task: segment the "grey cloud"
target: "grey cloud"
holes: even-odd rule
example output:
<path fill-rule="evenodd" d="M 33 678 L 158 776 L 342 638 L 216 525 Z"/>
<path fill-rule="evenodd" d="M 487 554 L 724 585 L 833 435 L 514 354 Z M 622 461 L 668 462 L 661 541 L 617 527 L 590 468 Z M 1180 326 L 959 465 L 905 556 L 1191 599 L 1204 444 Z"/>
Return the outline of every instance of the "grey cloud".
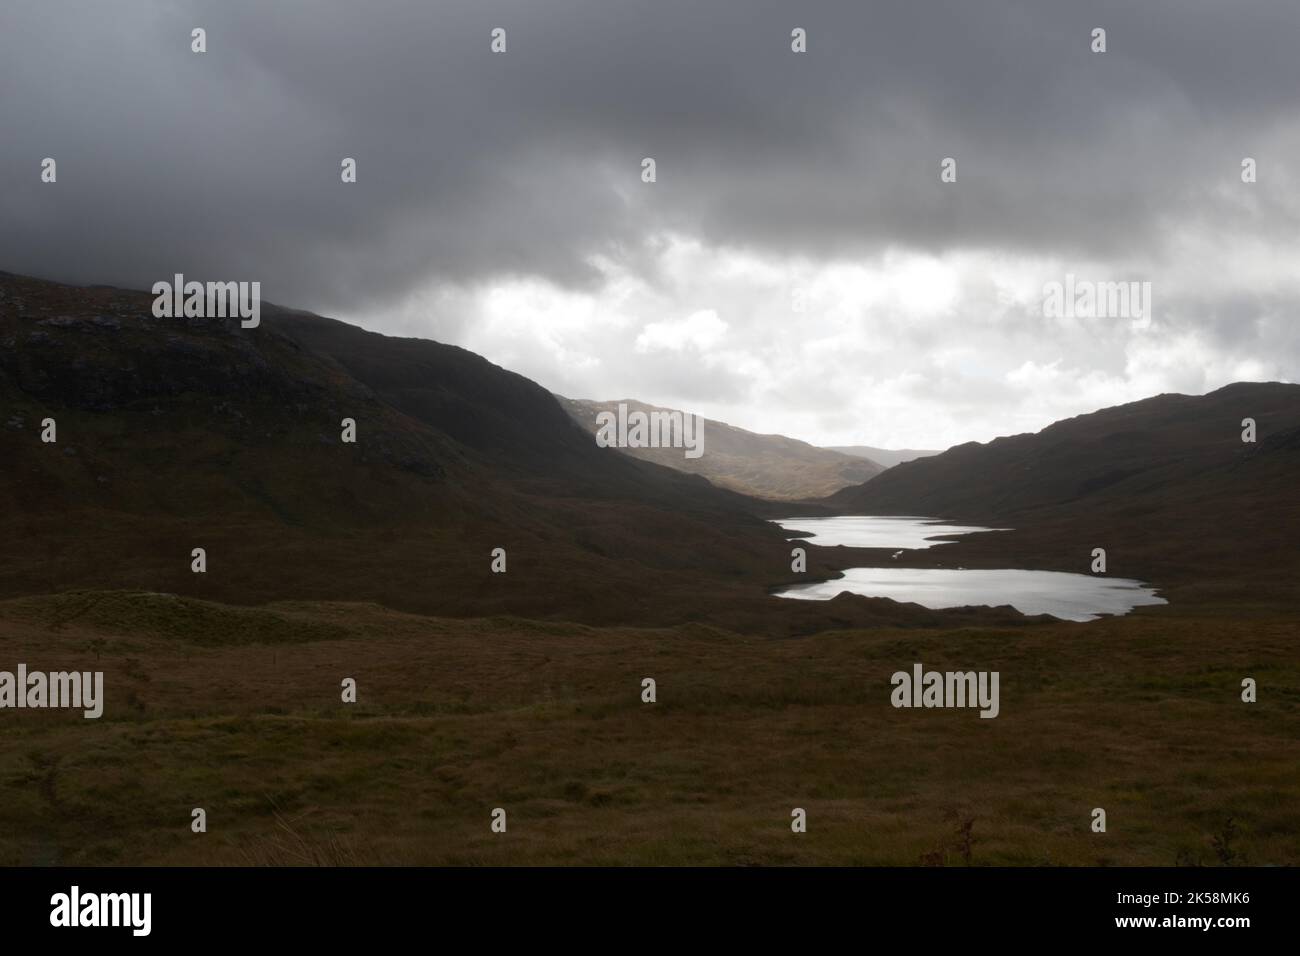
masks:
<path fill-rule="evenodd" d="M 989 246 L 1114 259 L 1157 249 L 1173 222 L 1198 209 L 1203 222 L 1270 235 L 1295 230 L 1296 205 L 1278 193 L 1293 173 L 1290 155 L 1264 155 L 1256 208 L 1226 202 L 1213 191 L 1236 180 L 1237 163 L 1296 127 L 1298 7 L 1289 0 L 1238 5 L 1180 0 L 1141 3 L 919 2 L 684 2 L 349 2 L 65 2 L 9 7 L 0 41 L 2 267 L 74 280 L 146 285 L 160 275 L 261 276 L 269 298 L 326 311 L 352 311 L 394 301 L 431 278 L 467 282 L 534 274 L 577 288 L 599 283 L 588 257 L 605 255 L 647 268 L 647 237 L 671 229 L 713 243 L 787 255 L 844 258 L 899 244 L 934 250 Z M 57 188 L 38 183 L 38 162 L 48 154 L 60 162 Z M 359 183 L 344 188 L 337 179 L 342 156 L 359 159 Z M 1086 49 L 1092 26 L 1106 27 L 1111 52 L 1097 56 Z M 639 160 L 649 154 L 659 161 L 659 183 L 639 183 Z M 938 160 L 958 159 L 958 186 L 938 184 Z M 489 29 L 508 29 L 509 53 L 488 53 Z M 208 29 L 209 53 L 189 53 L 190 27 Z M 789 53 L 789 30 L 808 29 L 810 53 Z"/>

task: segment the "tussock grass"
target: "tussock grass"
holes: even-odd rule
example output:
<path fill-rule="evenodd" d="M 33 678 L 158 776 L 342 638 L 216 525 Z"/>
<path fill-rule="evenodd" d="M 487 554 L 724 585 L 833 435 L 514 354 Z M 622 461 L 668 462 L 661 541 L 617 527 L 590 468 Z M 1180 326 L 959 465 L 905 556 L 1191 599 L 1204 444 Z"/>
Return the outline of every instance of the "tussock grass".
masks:
<path fill-rule="evenodd" d="M 67 712 L 7 711 L 0 751 L 0 864 L 567 864 L 1216 865 L 1300 864 L 1300 624 L 1281 616 L 1246 620 L 1152 616 L 1034 627 L 829 631 L 797 639 L 757 639 L 714 628 L 596 628 L 508 618 L 456 620 L 395 613 L 374 605 L 296 603 L 245 609 L 137 595 L 79 594 L 0 603 L 0 665 L 105 670 L 106 711 L 98 722 Z M 890 674 L 919 660 L 929 669 L 999 670 L 1002 716 L 982 721 L 975 711 L 896 710 L 889 705 Z M 491 834 L 488 815 L 498 805 L 508 810 L 508 833 Z M 339 681 L 358 680 L 358 704 L 340 703 Z M 190 810 L 207 809 L 209 833 L 190 833 Z M 1243 676 L 1259 682 L 1259 703 L 1239 701 Z M 640 681 L 656 678 L 659 703 L 641 704 Z M 789 832 L 793 807 L 808 810 L 808 833 Z M 1090 832 L 1092 808 L 1106 808 L 1108 833 Z"/>

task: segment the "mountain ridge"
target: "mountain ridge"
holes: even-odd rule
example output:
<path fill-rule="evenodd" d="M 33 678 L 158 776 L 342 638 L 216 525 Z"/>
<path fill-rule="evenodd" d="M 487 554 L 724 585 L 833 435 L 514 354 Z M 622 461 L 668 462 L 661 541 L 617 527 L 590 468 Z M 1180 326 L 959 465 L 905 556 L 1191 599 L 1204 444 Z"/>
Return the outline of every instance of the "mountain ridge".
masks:
<path fill-rule="evenodd" d="M 932 456 L 941 453 L 942 450 L 896 449 L 888 449 L 862 445 L 849 445 L 845 446 L 823 446 L 830 450 L 856 457 L 863 457 L 875 462 L 886 469 L 917 458 Z"/>

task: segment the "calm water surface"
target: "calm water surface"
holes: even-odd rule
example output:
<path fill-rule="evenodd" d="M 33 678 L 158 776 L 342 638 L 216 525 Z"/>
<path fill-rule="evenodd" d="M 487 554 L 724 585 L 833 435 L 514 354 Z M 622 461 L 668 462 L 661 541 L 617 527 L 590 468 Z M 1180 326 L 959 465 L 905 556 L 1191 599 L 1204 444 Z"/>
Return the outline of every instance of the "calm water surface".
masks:
<path fill-rule="evenodd" d="M 967 606 L 1011 605 L 1026 615 L 1047 614 L 1070 621 L 1090 621 L 1104 614 L 1123 615 L 1135 607 L 1167 604 L 1155 591 L 1136 580 L 1065 572 L 1000 569 L 861 567 L 846 569 L 843 578 L 788 587 L 776 593 L 782 597 L 809 600 L 828 600 L 845 591 L 872 597 L 885 597 L 937 609 Z M 950 542 L 932 540 L 935 535 L 956 535 L 997 529 L 951 525 L 920 517 L 851 516 L 847 517 L 781 519 L 777 523 L 795 537 L 824 546 L 838 545 L 906 550 L 925 549 Z"/>

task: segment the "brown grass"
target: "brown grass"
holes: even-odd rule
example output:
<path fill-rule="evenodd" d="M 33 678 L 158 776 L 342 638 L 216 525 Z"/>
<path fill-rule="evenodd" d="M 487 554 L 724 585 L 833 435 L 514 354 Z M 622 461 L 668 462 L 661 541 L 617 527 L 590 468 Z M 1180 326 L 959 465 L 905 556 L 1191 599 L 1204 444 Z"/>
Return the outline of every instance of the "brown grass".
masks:
<path fill-rule="evenodd" d="M 1300 861 L 1300 670 L 1294 650 L 1300 625 L 1282 616 L 1244 621 L 1140 613 L 1124 619 L 1033 627 L 828 632 L 801 639 L 752 638 L 699 624 L 660 629 L 597 628 L 508 618 L 451 620 L 396 613 L 373 605 L 295 603 L 236 609 L 155 595 L 113 594 L 95 601 L 99 610 L 68 619 L 74 596 L 0 603 L 0 668 L 103 668 L 108 705 L 99 722 L 61 711 L 7 711 L 0 753 L 0 864 L 935 864 L 1295 864 Z M 929 668 L 1000 670 L 1002 716 L 982 721 L 974 711 L 896 711 L 888 703 L 890 673 L 920 660 Z M 658 683 L 658 703 L 640 703 L 640 680 L 649 675 Z M 507 834 L 490 832 L 490 812 L 500 805 L 509 813 Z M 1259 703 L 1239 701 L 1243 676 L 1259 680 Z M 359 703 L 340 703 L 340 680 L 357 678 Z M 207 809 L 209 833 L 190 833 L 190 810 Z M 1108 833 L 1090 832 L 1092 807 L 1107 809 Z M 794 806 L 808 811 L 808 833 L 789 831 Z"/>

